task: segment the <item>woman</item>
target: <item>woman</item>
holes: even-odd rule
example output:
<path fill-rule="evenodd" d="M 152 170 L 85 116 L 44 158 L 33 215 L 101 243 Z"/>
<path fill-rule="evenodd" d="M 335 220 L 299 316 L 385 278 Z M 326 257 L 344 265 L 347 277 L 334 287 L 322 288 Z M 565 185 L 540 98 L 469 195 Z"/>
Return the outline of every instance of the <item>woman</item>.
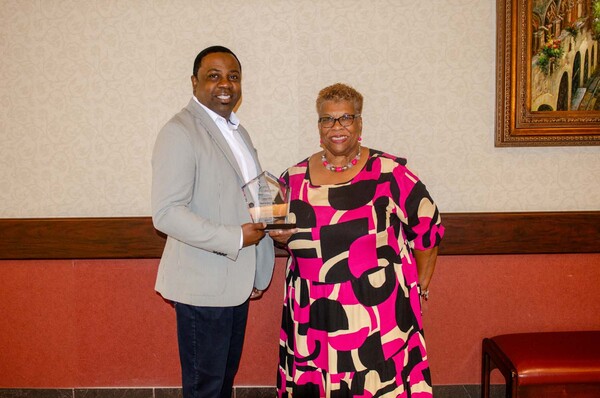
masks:
<path fill-rule="evenodd" d="M 444 233 L 439 213 L 422 182 L 405 166 L 406 160 L 361 146 L 362 122 L 362 95 L 351 87 L 340 83 L 321 89 L 316 102 L 322 151 L 316 153 L 286 171 L 281 177 L 291 188 L 291 211 L 296 219 L 297 229 L 290 231 L 271 231 L 270 235 L 279 243 L 287 245 L 290 256 L 286 272 L 286 285 L 280 342 L 280 359 L 277 385 L 279 397 L 431 397 L 431 383 L 422 327 L 420 301 L 427 298 L 429 284 L 435 265 L 438 245 Z"/>

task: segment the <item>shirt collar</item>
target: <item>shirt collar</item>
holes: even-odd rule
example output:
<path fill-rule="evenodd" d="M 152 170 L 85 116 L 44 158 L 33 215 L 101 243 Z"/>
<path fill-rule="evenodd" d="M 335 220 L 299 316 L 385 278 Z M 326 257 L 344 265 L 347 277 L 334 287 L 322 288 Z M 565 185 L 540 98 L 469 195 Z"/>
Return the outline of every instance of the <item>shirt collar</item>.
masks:
<path fill-rule="evenodd" d="M 204 105 L 194 96 L 193 97 L 194 101 L 200 105 L 209 115 L 216 124 L 218 120 L 225 121 L 233 130 L 237 130 L 240 123 L 238 118 L 233 111 L 231 113 L 228 121 L 223 117 L 210 109 Z"/>

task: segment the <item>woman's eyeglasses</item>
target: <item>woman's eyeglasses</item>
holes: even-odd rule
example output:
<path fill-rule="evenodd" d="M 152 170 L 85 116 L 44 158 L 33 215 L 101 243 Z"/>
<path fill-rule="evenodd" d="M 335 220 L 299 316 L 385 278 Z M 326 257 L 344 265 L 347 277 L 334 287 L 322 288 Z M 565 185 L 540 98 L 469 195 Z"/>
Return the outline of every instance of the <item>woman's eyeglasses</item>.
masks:
<path fill-rule="evenodd" d="M 318 121 L 321 125 L 321 126 L 325 128 L 329 128 L 333 127 L 339 120 L 339 124 L 343 127 L 347 127 L 353 124 L 355 118 L 360 118 L 360 114 L 351 115 L 345 114 L 337 118 L 334 118 L 330 116 L 325 116 L 318 119 Z"/>

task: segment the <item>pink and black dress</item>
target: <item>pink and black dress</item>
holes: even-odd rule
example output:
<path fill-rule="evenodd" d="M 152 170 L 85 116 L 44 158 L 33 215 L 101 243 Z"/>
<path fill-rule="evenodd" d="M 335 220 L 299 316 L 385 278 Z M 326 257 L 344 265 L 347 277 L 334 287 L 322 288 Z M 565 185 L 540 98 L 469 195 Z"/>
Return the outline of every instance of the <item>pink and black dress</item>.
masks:
<path fill-rule="evenodd" d="M 355 178 L 346 183 L 320 186 L 311 185 L 307 159 L 288 169 L 281 178 L 290 185 L 292 198 L 290 212 L 294 213 L 299 230 L 288 242 L 290 257 L 286 271 L 286 285 L 280 339 L 280 358 L 277 382 L 278 396 L 302 398 L 325 397 L 403 397 L 421 398 L 432 396 L 431 380 L 422 326 L 417 270 L 412 250 L 425 250 L 439 245 L 444 232 L 438 209 L 423 184 L 405 165 L 406 160 L 371 149 L 367 163 Z"/>

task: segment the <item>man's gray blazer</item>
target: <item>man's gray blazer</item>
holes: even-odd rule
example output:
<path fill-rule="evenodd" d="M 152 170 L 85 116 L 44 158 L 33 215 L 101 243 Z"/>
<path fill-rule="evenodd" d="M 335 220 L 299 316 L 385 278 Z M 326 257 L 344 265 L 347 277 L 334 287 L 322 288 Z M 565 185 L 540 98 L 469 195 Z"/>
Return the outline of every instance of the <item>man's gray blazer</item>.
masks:
<path fill-rule="evenodd" d="M 241 224 L 252 222 L 242 192 L 243 178 L 237 162 L 220 130 L 205 110 L 192 98 L 186 107 L 172 118 L 162 129 L 157 138 L 152 157 L 152 217 L 155 228 L 168 236 L 159 267 L 155 289 L 166 299 L 195 306 L 234 306 L 242 303 L 249 298 L 253 287 L 263 291 L 271 280 L 274 263 L 274 251 L 272 241 L 267 235 L 259 244 L 239 249 Z M 261 171 L 256 151 L 246 130 L 240 125 L 238 130 L 255 160 L 259 174 Z"/>

